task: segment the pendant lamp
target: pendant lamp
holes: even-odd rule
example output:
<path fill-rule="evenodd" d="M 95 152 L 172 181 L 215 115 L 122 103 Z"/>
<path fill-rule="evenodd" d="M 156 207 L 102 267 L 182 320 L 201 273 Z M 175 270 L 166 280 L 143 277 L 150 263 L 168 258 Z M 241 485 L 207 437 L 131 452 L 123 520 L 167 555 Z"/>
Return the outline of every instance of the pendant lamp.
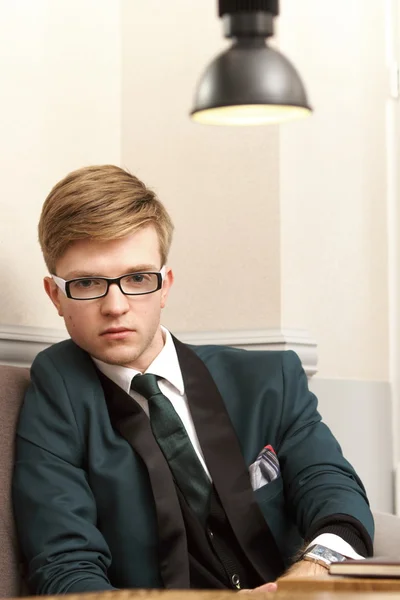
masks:
<path fill-rule="evenodd" d="M 234 39 L 231 47 L 216 57 L 206 69 L 201 78 L 195 96 L 194 105 L 190 115 L 193 120 L 200 123 L 218 125 L 256 125 L 281 122 L 310 115 L 311 111 L 305 88 L 297 71 L 288 59 L 279 52 L 268 46 L 267 39 L 274 34 L 273 20 L 279 13 L 279 0 L 218 0 L 219 16 L 222 20 L 225 37 Z"/>

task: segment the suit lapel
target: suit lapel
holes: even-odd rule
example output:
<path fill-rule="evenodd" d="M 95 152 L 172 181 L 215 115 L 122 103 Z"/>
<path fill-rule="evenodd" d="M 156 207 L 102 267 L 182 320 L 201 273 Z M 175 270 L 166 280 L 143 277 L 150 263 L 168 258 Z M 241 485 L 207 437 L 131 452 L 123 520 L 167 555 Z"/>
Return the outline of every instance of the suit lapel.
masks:
<path fill-rule="evenodd" d="M 271 577 L 271 569 L 276 574 L 281 573 L 284 567 L 276 542 L 254 497 L 247 468 L 234 430 L 219 390 L 202 360 L 189 348 L 174 338 L 176 348 L 183 376 L 186 394 L 199 441 L 216 490 L 234 532 L 243 550 L 262 578 L 266 581 Z"/>
<path fill-rule="evenodd" d="M 166 588 L 190 588 L 189 565 L 185 527 L 173 479 L 167 463 L 152 433 L 148 417 L 136 402 L 118 386 L 103 374 L 98 372 L 104 391 L 110 417 L 113 427 L 126 439 L 133 449 L 143 460 L 147 469 L 155 502 L 159 536 L 159 552 L 161 575 Z"/>

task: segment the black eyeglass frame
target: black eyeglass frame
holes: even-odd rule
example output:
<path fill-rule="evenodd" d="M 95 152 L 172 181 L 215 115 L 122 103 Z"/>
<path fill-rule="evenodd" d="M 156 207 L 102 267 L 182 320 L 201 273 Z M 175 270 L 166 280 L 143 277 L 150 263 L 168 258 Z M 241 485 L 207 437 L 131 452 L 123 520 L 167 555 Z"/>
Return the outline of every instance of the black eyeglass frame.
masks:
<path fill-rule="evenodd" d="M 65 295 L 70 299 L 81 301 L 92 300 L 104 297 L 108 294 L 110 285 L 116 284 L 124 295 L 131 296 L 139 296 L 153 293 L 161 289 L 165 274 L 164 267 L 160 272 L 150 271 L 146 271 L 130 273 L 114 278 L 109 278 L 101 276 L 85 277 L 81 277 L 68 280 L 65 280 L 58 276 L 52 275 L 53 280 Z M 77 298 L 71 295 L 70 289 L 70 285 L 76 281 L 93 280 L 93 279 L 105 281 L 107 286 L 105 293 L 100 295 L 88 298 Z M 153 290 L 145 292 L 132 293 L 128 293 L 123 290 L 121 284 L 121 280 L 132 275 L 136 276 L 139 275 L 156 275 L 157 279 L 157 287 Z"/>

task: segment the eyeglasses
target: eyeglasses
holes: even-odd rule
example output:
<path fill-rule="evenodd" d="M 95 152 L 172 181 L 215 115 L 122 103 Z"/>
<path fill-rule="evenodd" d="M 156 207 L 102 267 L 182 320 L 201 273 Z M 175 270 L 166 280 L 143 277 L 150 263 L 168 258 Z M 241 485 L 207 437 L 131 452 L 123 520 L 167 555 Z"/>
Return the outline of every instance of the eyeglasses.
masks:
<path fill-rule="evenodd" d="M 111 284 L 116 284 L 124 295 L 140 295 L 149 294 L 158 291 L 162 286 L 163 281 L 165 277 L 166 268 L 164 265 L 159 272 L 138 272 L 127 274 L 117 278 L 97 277 L 85 277 L 65 280 L 55 275 L 51 276 L 54 281 L 59 288 L 68 298 L 78 300 L 89 300 L 103 297 L 107 295 Z"/>

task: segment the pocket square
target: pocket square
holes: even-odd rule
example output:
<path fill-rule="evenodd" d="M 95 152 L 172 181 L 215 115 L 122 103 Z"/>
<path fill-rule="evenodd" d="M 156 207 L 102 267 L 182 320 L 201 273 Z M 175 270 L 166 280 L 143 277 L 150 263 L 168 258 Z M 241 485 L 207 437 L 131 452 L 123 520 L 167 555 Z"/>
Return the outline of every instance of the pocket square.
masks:
<path fill-rule="evenodd" d="M 255 462 L 250 465 L 249 470 L 250 477 L 252 488 L 254 491 L 271 482 L 280 476 L 280 468 L 278 459 L 276 453 L 271 445 L 266 445 L 259 454 Z"/>

